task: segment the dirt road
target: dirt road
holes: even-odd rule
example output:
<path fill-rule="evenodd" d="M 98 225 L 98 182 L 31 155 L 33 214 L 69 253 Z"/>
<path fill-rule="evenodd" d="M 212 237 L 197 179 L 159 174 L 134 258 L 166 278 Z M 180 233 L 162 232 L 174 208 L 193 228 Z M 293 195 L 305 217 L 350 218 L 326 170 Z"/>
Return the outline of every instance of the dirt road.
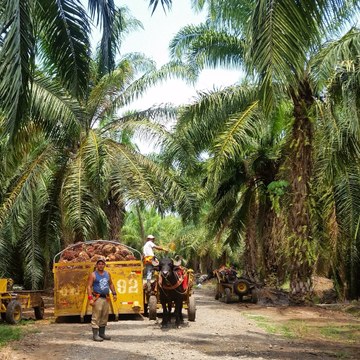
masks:
<path fill-rule="evenodd" d="M 215 300 L 211 291 L 202 289 L 195 292 L 197 307 L 195 322 L 188 322 L 184 311 L 185 324 L 178 330 L 173 324 L 165 329 L 161 329 L 161 318 L 156 321 L 139 316 L 108 323 L 107 333 L 112 336 L 112 341 L 92 342 L 90 323 L 55 323 L 53 318 L 37 322 L 33 325 L 34 331 L 23 339 L 2 350 L 0 360 L 96 360 L 100 359 L 143 360 L 209 360 L 220 359 L 224 360 L 243 359 L 293 359 L 305 360 L 312 359 L 334 359 L 338 358 L 353 359 L 360 359 L 360 343 L 342 344 L 321 339 L 302 340 L 298 338 L 290 339 L 274 334 L 270 335 L 264 330 L 256 325 L 256 319 L 269 317 L 278 323 L 290 319 L 306 319 L 315 323 L 333 320 L 354 322 L 355 326 L 360 326 L 359 320 L 337 312 L 315 308 L 277 308 L 241 303 L 226 304 Z"/>

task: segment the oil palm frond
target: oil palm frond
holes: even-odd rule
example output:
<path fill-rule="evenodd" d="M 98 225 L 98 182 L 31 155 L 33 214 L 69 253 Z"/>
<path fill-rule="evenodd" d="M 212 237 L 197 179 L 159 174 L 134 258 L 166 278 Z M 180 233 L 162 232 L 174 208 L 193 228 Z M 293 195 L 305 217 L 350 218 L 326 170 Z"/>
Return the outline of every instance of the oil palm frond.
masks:
<path fill-rule="evenodd" d="M 221 66 L 231 68 L 241 68 L 243 63 L 244 51 L 245 42 L 237 36 L 230 33 L 229 28 L 227 31 L 215 29 L 210 23 L 195 26 L 191 25 L 183 28 L 176 34 L 170 44 L 170 52 L 173 59 L 180 59 L 187 63 L 202 69 L 206 67 L 214 67 Z"/>
<path fill-rule="evenodd" d="M 21 123 L 26 116 L 29 102 L 30 80 L 33 69 L 35 41 L 33 30 L 33 25 L 31 19 L 32 7 L 29 1 L 20 0 L 20 1 L 1 1 L 0 24 L 0 36 L 1 40 L 0 57 L 0 101 L 1 107 L 8 121 L 6 125 L 7 132 L 12 136 L 16 133 Z"/>
<path fill-rule="evenodd" d="M 48 64 L 49 69 L 53 70 L 61 80 L 65 88 L 76 98 L 83 98 L 87 91 L 89 76 L 89 58 L 90 42 L 89 38 L 90 26 L 88 17 L 80 2 L 71 0 L 54 1 L 40 0 L 36 0 L 38 6 L 35 11 L 37 12 L 36 16 L 40 19 L 41 23 L 40 41 L 41 47 L 41 53 L 43 61 Z"/>

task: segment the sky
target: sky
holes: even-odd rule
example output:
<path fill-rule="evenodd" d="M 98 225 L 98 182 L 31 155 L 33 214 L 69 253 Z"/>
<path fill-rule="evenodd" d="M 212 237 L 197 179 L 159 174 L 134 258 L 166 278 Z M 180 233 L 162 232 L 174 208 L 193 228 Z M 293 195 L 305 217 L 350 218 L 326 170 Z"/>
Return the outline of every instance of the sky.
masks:
<path fill-rule="evenodd" d="M 160 4 L 153 15 L 151 15 L 152 9 L 148 5 L 150 0 L 114 0 L 117 6 L 127 6 L 133 16 L 142 22 L 145 30 L 139 30 L 128 35 L 122 45 L 121 49 L 123 54 L 131 52 L 141 52 L 154 60 L 159 67 L 169 61 L 168 46 L 171 40 L 178 31 L 183 27 L 190 24 L 198 24 L 204 21 L 205 17 L 205 12 L 197 14 L 191 8 L 190 0 L 174 0 L 171 10 L 164 12 Z M 239 80 L 241 75 L 240 71 L 205 69 L 200 75 L 198 82 L 193 86 L 187 85 L 184 81 L 178 80 L 170 80 L 163 84 L 160 84 L 148 90 L 146 94 L 140 99 L 134 102 L 131 107 L 133 109 L 145 109 L 155 105 L 166 103 L 170 103 L 177 105 L 188 103 L 195 98 L 197 91 L 223 87 L 233 84 Z M 96 41 L 96 33 L 93 40 Z M 87 1 L 81 0 L 87 4 Z"/>
<path fill-rule="evenodd" d="M 133 52 L 139 52 L 143 53 L 156 62 L 158 68 L 170 60 L 169 55 L 168 47 L 172 39 L 181 28 L 187 25 L 201 24 L 205 19 L 205 12 L 197 13 L 191 8 L 191 0 L 173 0 L 173 4 L 170 10 L 165 13 L 160 4 L 152 16 L 152 8 L 149 8 L 149 0 L 115 0 L 116 6 L 127 6 L 134 17 L 142 23 L 144 28 L 127 35 L 121 47 L 122 54 Z M 157 85 L 151 88 L 145 93 L 143 97 L 136 100 L 129 106 L 121 110 L 121 113 L 130 110 L 143 110 L 155 106 L 167 103 L 175 105 L 185 104 L 193 102 L 197 96 L 197 91 L 209 90 L 222 88 L 233 84 L 239 81 L 241 76 L 241 72 L 232 70 L 220 69 L 206 69 L 202 71 L 196 84 L 192 86 L 185 83 L 185 81 L 173 79 Z M 140 152 L 144 154 L 151 152 L 156 151 L 156 146 L 143 139 L 134 139 L 139 148 Z M 94 47 L 100 39 L 99 32 L 92 31 L 92 40 Z M 86 8 L 87 6 L 87 0 L 81 0 Z"/>

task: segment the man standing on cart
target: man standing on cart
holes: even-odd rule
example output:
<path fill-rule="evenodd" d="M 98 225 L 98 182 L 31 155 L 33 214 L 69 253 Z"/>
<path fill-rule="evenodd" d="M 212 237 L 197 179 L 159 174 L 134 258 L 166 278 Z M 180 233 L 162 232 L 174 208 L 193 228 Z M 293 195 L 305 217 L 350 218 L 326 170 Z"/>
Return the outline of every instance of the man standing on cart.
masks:
<path fill-rule="evenodd" d="M 168 250 L 162 247 L 155 244 L 155 237 L 152 235 L 148 235 L 145 243 L 143 247 L 143 257 L 145 268 L 145 272 L 147 283 L 147 290 L 149 294 L 151 290 L 151 281 L 152 277 L 153 269 L 152 261 L 154 257 L 154 249 L 166 252 L 167 254 Z"/>
<path fill-rule="evenodd" d="M 109 290 L 111 290 L 115 302 L 117 297 L 114 285 L 113 284 L 110 273 L 104 270 L 106 264 L 104 258 L 99 258 L 96 263 L 96 270 L 89 275 L 87 288 L 89 303 L 92 307 L 92 317 L 91 322 L 93 334 L 93 340 L 96 341 L 111 340 L 110 336 L 105 335 L 105 328 L 107 324 L 109 311 Z"/>

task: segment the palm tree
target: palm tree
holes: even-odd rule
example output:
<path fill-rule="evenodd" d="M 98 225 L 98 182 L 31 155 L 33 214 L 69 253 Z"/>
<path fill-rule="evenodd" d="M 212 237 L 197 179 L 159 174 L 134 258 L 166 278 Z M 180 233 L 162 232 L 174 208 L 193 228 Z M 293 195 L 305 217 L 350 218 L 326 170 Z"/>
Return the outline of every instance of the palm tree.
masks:
<path fill-rule="evenodd" d="M 18 246 L 22 240 L 27 246 L 22 247 L 21 253 L 32 257 L 28 261 L 29 277 L 33 276 L 30 287 L 34 288 L 38 287 L 42 278 L 42 272 L 35 276 L 34 269 L 38 269 L 51 260 L 51 247 L 57 244 L 57 248 L 73 242 L 110 236 L 118 239 L 123 220 L 125 206 L 139 199 L 154 206 L 167 207 L 170 203 L 182 213 L 191 214 L 191 203 L 186 195 L 187 191 L 171 174 L 152 161 L 139 154 L 134 148 L 112 138 L 113 133 L 111 129 L 123 120 L 115 114 L 114 103 L 131 100 L 135 90 L 140 91 L 139 83 L 131 83 L 133 72 L 131 63 L 127 63 L 128 72 L 120 72 L 121 66 L 111 74 L 103 77 L 93 89 L 88 98 L 98 104 L 92 113 L 84 110 L 93 109 L 87 101 L 82 108 L 75 102 L 68 102 L 51 88 L 37 89 L 37 112 L 34 108 L 34 122 L 18 134 L 19 138 L 27 139 L 22 148 L 16 149 L 3 160 L 4 176 L 1 212 L 2 243 L 4 250 L 12 240 Z M 150 117 L 153 113 L 160 114 L 160 110 L 150 109 L 141 113 L 126 115 L 124 119 Z M 48 258 L 44 260 L 44 240 L 47 245 Z M 62 119 L 66 113 L 68 119 L 57 124 L 57 119 Z M 45 115 L 51 113 L 53 122 Z M 99 120 L 104 120 L 102 126 Z M 94 94 L 98 94 L 97 101 Z"/>
<path fill-rule="evenodd" d="M 290 233 L 291 292 L 295 301 L 302 301 L 311 291 L 311 277 L 314 260 L 312 229 L 310 219 L 310 183 L 312 176 L 313 152 L 313 123 L 315 116 L 315 98 L 319 94 L 315 83 L 311 77 L 311 69 L 309 59 L 322 47 L 325 36 L 330 35 L 342 26 L 358 12 L 359 2 L 331 1 L 322 2 L 312 1 L 305 4 L 291 1 L 250 1 L 241 3 L 234 1 L 201 1 L 199 4 L 209 3 L 210 17 L 206 24 L 196 27 L 187 27 L 180 31 L 174 39 L 171 46 L 173 55 L 184 58 L 201 67 L 223 65 L 244 67 L 249 74 L 254 74 L 258 80 L 261 88 L 261 100 L 266 114 L 271 114 L 281 96 L 286 95 L 292 102 L 294 119 L 292 131 L 293 140 L 291 145 L 289 179 L 292 194 L 288 222 Z"/>
<path fill-rule="evenodd" d="M 321 242 L 323 256 L 318 262 L 322 271 L 326 271 L 333 276 L 340 296 L 345 297 L 356 298 L 360 292 L 357 280 L 360 270 L 359 255 L 359 239 L 358 230 L 359 208 L 358 194 L 359 150 L 358 112 L 359 106 L 359 62 L 357 54 L 359 53 L 359 30 L 352 28 L 341 39 L 327 43 L 316 59 L 317 79 L 327 85 L 327 91 L 323 93 L 323 98 L 318 103 L 320 117 L 316 129 L 316 160 L 314 166 L 315 181 L 314 186 L 317 196 L 317 203 L 321 205 L 319 211 L 322 215 L 317 222 L 317 230 L 326 241 Z M 339 60 L 335 73 L 332 65 L 335 58 Z"/>
<path fill-rule="evenodd" d="M 125 206 L 140 199 L 147 204 L 167 208 L 170 204 L 182 214 L 191 214 L 192 201 L 187 195 L 185 184 L 154 162 L 141 155 L 127 139 L 127 132 L 121 128 L 130 119 L 142 120 L 158 116 L 174 116 L 174 110 L 169 107 L 149 109 L 120 115 L 117 111 L 129 104 L 153 84 L 175 74 L 188 79 L 197 75 L 192 70 L 174 62 L 156 70 L 155 64 L 140 54 L 129 54 L 121 57 L 114 69 L 109 73 L 102 74 L 101 60 L 89 62 L 90 75 L 87 89 L 82 97 L 73 97 L 46 65 L 35 73 L 30 94 L 31 100 L 26 122 L 20 124 L 16 134 L 11 139 L 5 127 L 1 126 L 2 162 L 0 225 L 0 248 L 5 259 L 12 259 L 19 250 L 18 258 L 22 264 L 27 288 L 37 288 L 42 285 L 44 268 L 48 269 L 55 251 L 69 243 L 110 236 L 118 240 L 125 213 Z M 5 116 L 0 119 L 5 122 L 9 119 Z M 11 146 L 14 139 L 17 146 Z"/>
<path fill-rule="evenodd" d="M 211 230 L 206 237 L 216 244 L 228 244 L 233 249 L 245 243 L 242 263 L 248 276 L 258 278 L 258 276 L 269 277 L 278 257 L 269 250 L 274 248 L 276 243 L 271 234 L 278 210 L 275 203 L 276 193 L 284 182 L 277 182 L 278 169 L 281 163 L 281 150 L 286 140 L 285 123 L 290 117 L 285 107 L 274 116 L 270 125 L 265 120 L 257 99 L 257 91 L 256 87 L 245 84 L 207 93 L 202 93 L 194 103 L 183 107 L 171 138 L 165 142 L 164 149 L 167 161 L 172 162 L 197 184 L 197 192 L 202 195 L 203 201 L 211 205 L 206 217 L 206 222 Z M 261 231 L 266 241 L 260 243 L 258 235 Z"/>
<path fill-rule="evenodd" d="M 31 2 L 23 0 L 14 1 L 0 0 L 0 7 L 0 65 L 0 103 L 7 120 L 5 124 L 9 134 L 14 135 L 22 123 L 26 122 L 29 108 L 32 85 L 36 72 L 36 58 L 41 57 L 43 62 L 47 62 L 58 75 L 67 90 L 72 93 L 74 97 L 83 96 L 87 88 L 89 69 L 89 24 L 87 15 L 79 2 L 66 0 L 60 1 L 48 0 L 36 0 Z"/>
<path fill-rule="evenodd" d="M 119 49 L 124 28 L 130 26 L 126 7 L 119 8 L 114 4 L 114 0 L 88 0 L 89 17 L 84 8 L 83 3 L 79 0 L 18 0 L 12 1 L 0 0 L 0 106 L 8 120 L 4 123 L 10 136 L 14 136 L 22 124 L 28 121 L 33 84 L 36 79 L 37 65 L 43 64 L 52 69 L 52 77 L 56 77 L 61 84 L 74 98 L 81 99 L 87 94 L 90 77 L 90 43 L 89 38 L 90 30 L 90 17 L 95 20 L 102 33 L 99 55 L 99 65 L 102 75 L 113 70 L 115 63 L 115 57 Z"/>

